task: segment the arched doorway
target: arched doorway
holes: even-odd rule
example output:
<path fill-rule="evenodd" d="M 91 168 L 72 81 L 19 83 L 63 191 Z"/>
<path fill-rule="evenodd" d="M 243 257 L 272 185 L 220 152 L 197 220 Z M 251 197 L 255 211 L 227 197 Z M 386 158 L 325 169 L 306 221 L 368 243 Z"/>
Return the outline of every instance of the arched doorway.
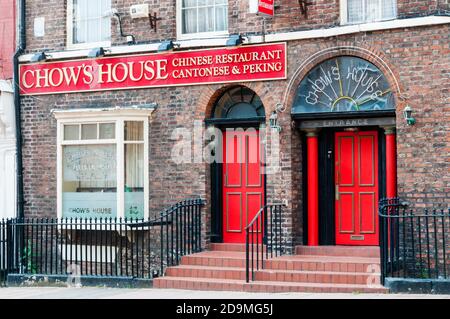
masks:
<path fill-rule="evenodd" d="M 211 165 L 212 179 L 212 227 L 211 242 L 245 243 L 245 228 L 265 203 L 265 182 L 262 157 L 264 153 L 260 144 L 260 127 L 265 121 L 265 113 L 262 101 L 255 92 L 244 86 L 233 86 L 224 91 L 216 101 L 210 118 L 206 121 L 208 125 L 220 129 L 220 137 L 216 137 L 217 149 L 222 152 L 220 159 Z"/>
<path fill-rule="evenodd" d="M 395 127 L 395 99 L 394 94 L 383 72 L 371 62 L 355 56 L 338 56 L 322 62 L 311 69 L 302 80 L 297 89 L 292 108 L 292 116 L 305 134 L 303 140 L 306 146 L 306 155 L 304 159 L 305 210 L 304 215 L 306 222 L 307 244 L 312 245 L 377 245 L 379 235 L 378 224 L 378 200 L 385 196 L 395 196 L 396 188 Z"/>

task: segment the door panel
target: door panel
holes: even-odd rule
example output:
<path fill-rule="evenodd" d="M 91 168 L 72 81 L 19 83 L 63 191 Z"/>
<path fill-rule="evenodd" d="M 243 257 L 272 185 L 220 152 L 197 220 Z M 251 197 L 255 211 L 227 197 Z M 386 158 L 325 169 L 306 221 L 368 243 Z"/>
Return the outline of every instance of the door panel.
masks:
<path fill-rule="evenodd" d="M 354 193 L 349 193 L 341 192 L 340 194 L 339 207 L 339 211 L 346 212 L 352 216 L 348 216 L 345 214 L 340 214 L 338 228 L 338 232 L 343 234 L 346 233 L 354 233 Z"/>
<path fill-rule="evenodd" d="M 229 192 L 226 194 L 225 205 L 225 212 L 226 228 L 227 232 L 238 232 L 238 233 L 242 232 L 242 194 L 239 192 Z M 240 218 L 236 218 L 236 214 Z"/>
<path fill-rule="evenodd" d="M 225 161 L 223 167 L 223 226 L 223 241 L 226 243 L 245 243 L 245 228 L 264 204 L 264 178 L 259 153 L 259 134 L 257 130 L 251 131 L 224 132 L 223 137 L 223 152 Z"/>
<path fill-rule="evenodd" d="M 336 150 L 335 167 L 335 188 L 336 196 L 335 200 L 336 220 L 336 245 L 377 245 L 379 240 L 378 237 L 378 219 L 377 215 L 378 205 L 378 136 L 377 131 L 362 131 L 360 132 L 337 132 L 335 135 L 335 146 Z"/>
<path fill-rule="evenodd" d="M 353 186 L 354 184 L 354 137 L 352 136 L 343 136 L 339 141 L 340 146 L 339 151 L 340 159 L 341 157 L 340 164 L 339 178 L 342 186 Z M 343 156 L 348 155 L 349 156 Z"/>

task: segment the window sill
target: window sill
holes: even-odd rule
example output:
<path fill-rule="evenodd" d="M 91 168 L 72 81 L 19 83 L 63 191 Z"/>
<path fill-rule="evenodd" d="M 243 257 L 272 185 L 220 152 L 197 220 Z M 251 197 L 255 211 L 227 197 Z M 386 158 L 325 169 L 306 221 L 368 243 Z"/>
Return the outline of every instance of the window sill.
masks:
<path fill-rule="evenodd" d="M 230 35 L 228 31 L 225 32 L 206 32 L 202 33 L 182 34 L 178 34 L 177 39 L 178 40 L 196 40 L 209 39 L 226 38 Z"/>
<path fill-rule="evenodd" d="M 398 19 L 397 17 L 393 17 L 389 18 L 383 19 L 371 21 L 364 21 L 352 22 L 342 21 L 340 22 L 340 26 L 354 26 L 372 24 L 379 23 L 381 22 L 394 21 Z"/>
<path fill-rule="evenodd" d="M 96 48 L 100 47 L 105 48 L 110 48 L 111 46 L 111 41 L 106 41 L 102 42 L 94 42 L 90 43 L 72 44 L 67 44 L 66 49 L 69 50 L 84 50 Z"/>

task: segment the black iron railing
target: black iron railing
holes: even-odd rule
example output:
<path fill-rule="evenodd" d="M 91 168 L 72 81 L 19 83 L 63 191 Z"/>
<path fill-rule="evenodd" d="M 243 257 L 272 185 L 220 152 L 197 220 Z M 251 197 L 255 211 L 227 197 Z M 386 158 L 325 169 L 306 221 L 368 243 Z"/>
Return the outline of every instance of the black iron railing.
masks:
<path fill-rule="evenodd" d="M 201 207 L 205 205 L 205 201 L 201 199 L 194 199 L 180 202 L 161 213 L 161 216 L 149 222 L 142 222 L 129 225 L 134 229 L 138 229 L 142 227 L 153 226 L 159 226 L 159 246 L 160 256 L 158 274 L 164 275 L 166 267 L 178 265 L 182 256 L 202 251 Z"/>
<path fill-rule="evenodd" d="M 7 219 L 4 219 L 0 220 L 0 285 L 5 281 L 7 272 L 7 239 L 8 221 Z"/>
<path fill-rule="evenodd" d="M 80 276 L 142 278 L 147 279 L 164 275 L 165 267 L 178 264 L 181 256 L 202 250 L 201 231 L 201 211 L 204 201 L 200 199 L 191 199 L 180 202 L 161 213 L 159 217 L 150 220 L 113 218 L 86 218 L 82 219 L 66 218 L 59 219 L 39 218 L 12 219 L 2 222 L 0 229 L 0 268 L 8 273 L 46 275 L 59 275 L 76 274 Z"/>
<path fill-rule="evenodd" d="M 285 253 L 285 249 L 282 236 L 282 212 L 285 205 L 280 203 L 268 204 L 261 208 L 249 224 L 245 229 L 246 233 L 246 282 L 253 281 L 254 280 L 255 270 L 264 269 L 265 260 L 269 258 L 277 257 Z"/>
<path fill-rule="evenodd" d="M 450 250 L 448 246 L 450 242 L 450 210 L 423 209 L 419 212 L 415 209 L 410 209 L 398 198 L 382 199 L 379 206 L 380 226 L 381 270 L 383 284 L 386 277 L 392 277 L 422 279 L 450 279 Z"/>

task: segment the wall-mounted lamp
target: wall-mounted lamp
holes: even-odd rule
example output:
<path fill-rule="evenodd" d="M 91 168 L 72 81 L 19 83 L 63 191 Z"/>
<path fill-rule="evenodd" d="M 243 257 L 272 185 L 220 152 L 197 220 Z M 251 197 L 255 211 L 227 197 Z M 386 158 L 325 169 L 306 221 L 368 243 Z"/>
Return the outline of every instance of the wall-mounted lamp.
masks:
<path fill-rule="evenodd" d="M 408 104 L 404 109 L 403 113 L 404 117 L 407 123 L 407 125 L 413 125 L 417 122 L 416 121 L 414 117 L 412 117 L 412 109 Z"/>
<path fill-rule="evenodd" d="M 270 128 L 271 128 L 278 131 L 279 132 L 281 132 L 281 127 L 278 123 L 278 116 L 276 111 L 273 111 L 271 115 L 270 114 L 269 122 Z"/>
<path fill-rule="evenodd" d="M 99 48 L 94 48 L 90 50 L 87 56 L 89 58 L 94 58 L 103 57 L 105 54 L 105 49 L 101 48 L 103 47 L 97 47 Z"/>
<path fill-rule="evenodd" d="M 44 52 L 38 52 L 40 53 L 36 53 L 30 58 L 30 62 L 36 63 L 37 62 L 42 62 L 46 61 L 49 56 Z"/>
<path fill-rule="evenodd" d="M 174 47 L 179 47 L 180 45 L 175 43 L 171 40 L 167 40 L 169 41 L 163 41 L 158 47 L 158 52 L 160 52 L 169 51 L 174 49 Z"/>
<path fill-rule="evenodd" d="M 236 35 L 232 35 L 227 39 L 226 44 L 226 46 L 237 46 L 243 44 L 243 37 L 239 34 L 234 34 Z"/>

